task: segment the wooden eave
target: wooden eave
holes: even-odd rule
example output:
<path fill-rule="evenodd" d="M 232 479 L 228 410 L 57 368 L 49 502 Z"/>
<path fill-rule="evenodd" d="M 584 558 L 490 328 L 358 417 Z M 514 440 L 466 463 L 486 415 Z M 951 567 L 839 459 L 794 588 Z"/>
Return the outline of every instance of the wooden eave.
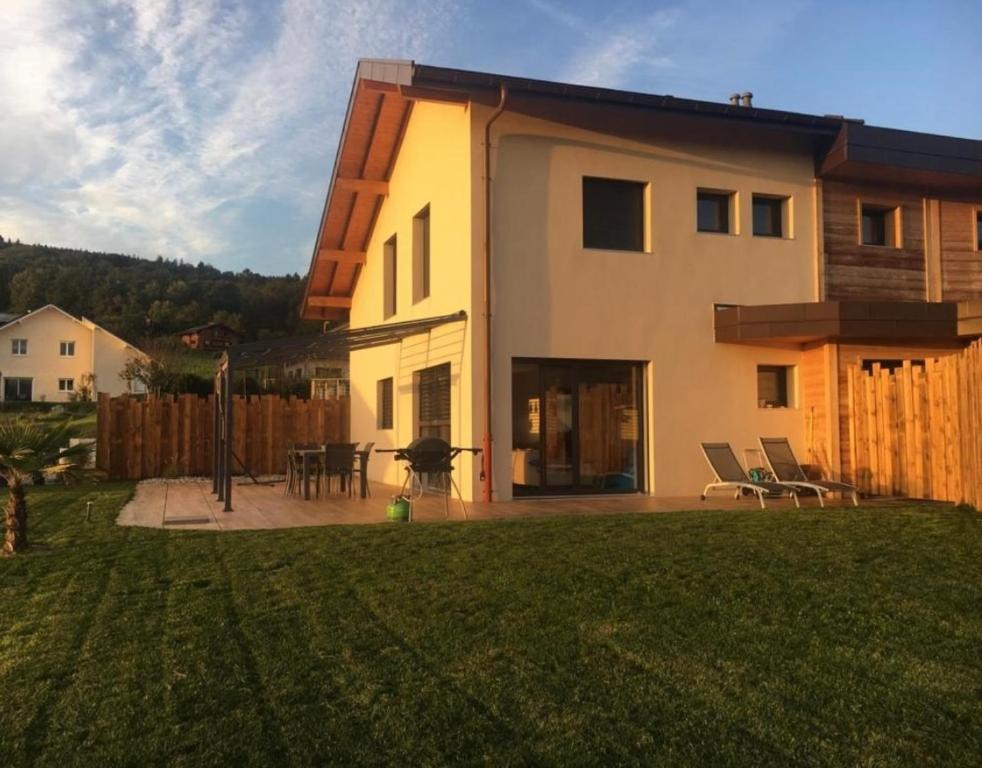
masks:
<path fill-rule="evenodd" d="M 354 88 L 340 148 L 323 215 L 304 297 L 302 314 L 305 319 L 325 320 L 346 317 L 360 273 L 366 261 L 366 251 L 374 223 L 388 190 L 388 183 L 403 134 L 412 108 L 413 98 L 402 94 L 397 84 L 359 78 Z"/>

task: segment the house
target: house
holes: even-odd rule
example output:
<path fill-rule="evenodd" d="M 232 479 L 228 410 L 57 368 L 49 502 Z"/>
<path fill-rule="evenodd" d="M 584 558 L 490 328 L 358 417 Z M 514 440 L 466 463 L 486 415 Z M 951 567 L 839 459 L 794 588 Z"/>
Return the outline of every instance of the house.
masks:
<path fill-rule="evenodd" d="M 120 375 L 129 360 L 144 353 L 86 318 L 77 318 L 53 305 L 48 305 L 9 320 L 0 327 L 0 397 L 4 401 L 32 401 L 65 402 L 78 397 L 94 398 L 100 391 L 115 396 L 131 391 Z"/>
<path fill-rule="evenodd" d="M 288 381 L 308 381 L 310 386 L 310 397 L 314 399 L 334 398 L 348 394 L 349 384 L 349 366 L 347 357 L 340 356 L 327 358 L 303 358 L 283 363 L 283 377 Z"/>
<path fill-rule="evenodd" d="M 177 334 L 185 346 L 190 349 L 211 351 L 222 350 L 241 342 L 242 338 L 241 334 L 222 323 L 214 322 L 187 328 Z"/>
<path fill-rule="evenodd" d="M 710 477 L 698 442 L 728 440 L 742 458 L 762 436 L 787 436 L 803 460 L 849 479 L 846 366 L 949 354 L 982 332 L 982 142 L 869 126 L 860 120 L 762 109 L 746 93 L 718 103 L 516 78 L 394 61 L 360 61 L 307 280 L 302 312 L 305 319 L 349 318 L 351 329 L 420 323 L 421 333 L 350 354 L 352 438 L 392 448 L 423 434 L 440 434 L 456 445 L 485 447 L 482 458 L 459 457 L 456 464 L 465 498 L 509 499 L 521 495 L 639 492 L 663 496 L 694 495 Z M 400 482 L 401 470 L 382 454 L 370 465 L 374 480 Z"/>

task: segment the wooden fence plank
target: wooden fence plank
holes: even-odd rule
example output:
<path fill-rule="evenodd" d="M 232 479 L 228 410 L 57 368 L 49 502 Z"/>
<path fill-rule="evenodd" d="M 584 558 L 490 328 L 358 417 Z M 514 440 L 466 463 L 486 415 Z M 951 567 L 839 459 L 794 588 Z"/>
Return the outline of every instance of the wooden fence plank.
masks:
<path fill-rule="evenodd" d="M 178 475 L 210 475 L 212 471 L 213 423 L 214 395 L 204 398 L 192 395 L 139 399 L 124 396 L 115 398 L 100 395 L 97 405 L 96 467 L 113 479 L 134 479 Z M 287 448 L 291 442 L 346 442 L 350 431 L 346 416 L 350 413 L 347 399 L 310 401 L 272 395 L 260 397 L 235 396 L 233 406 L 233 447 L 237 456 L 253 474 L 284 473 Z M 241 472 L 242 466 L 234 460 L 234 472 Z"/>

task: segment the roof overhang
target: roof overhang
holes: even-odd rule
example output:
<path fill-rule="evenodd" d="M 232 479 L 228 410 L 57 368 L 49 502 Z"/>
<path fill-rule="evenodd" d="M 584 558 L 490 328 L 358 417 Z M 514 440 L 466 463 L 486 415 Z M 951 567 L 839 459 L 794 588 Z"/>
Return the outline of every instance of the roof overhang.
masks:
<path fill-rule="evenodd" d="M 819 172 L 820 177 L 834 180 L 867 182 L 915 187 L 923 189 L 978 194 L 982 189 L 982 141 L 898 130 L 845 122 L 835 142 L 823 159 Z"/>
<path fill-rule="evenodd" d="M 391 323 L 353 329 L 345 327 L 332 329 L 324 333 L 265 340 L 230 346 L 222 356 L 219 368 L 225 368 L 230 364 L 237 369 L 249 369 L 295 363 L 305 360 L 328 358 L 334 355 L 398 343 L 407 338 L 425 333 L 441 326 L 467 320 L 466 312 L 462 310 L 451 314 L 396 323 Z"/>
<path fill-rule="evenodd" d="M 714 314 L 715 340 L 719 342 L 765 346 L 800 345 L 824 341 L 847 342 L 874 341 L 886 343 L 920 341 L 951 342 L 982 334 L 982 302 L 961 302 L 827 301 L 823 302 L 769 305 L 718 307 Z"/>

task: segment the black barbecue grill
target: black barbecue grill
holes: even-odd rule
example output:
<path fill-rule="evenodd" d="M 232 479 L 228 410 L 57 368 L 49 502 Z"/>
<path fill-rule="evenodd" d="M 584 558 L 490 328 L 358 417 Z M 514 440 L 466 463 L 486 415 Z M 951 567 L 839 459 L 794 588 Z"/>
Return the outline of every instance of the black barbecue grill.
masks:
<path fill-rule="evenodd" d="M 421 497 L 424 491 L 424 478 L 442 480 L 445 490 L 446 515 L 449 516 L 450 487 L 457 492 L 466 519 L 468 513 L 460 491 L 453 477 L 453 460 L 462 453 L 480 454 L 482 449 L 450 446 L 445 440 L 434 436 L 423 436 L 415 439 L 406 447 L 391 449 L 376 449 L 376 453 L 394 453 L 394 460 L 407 462 L 406 476 L 399 494 L 410 500 L 410 521 L 412 517 L 412 503 L 414 499 Z M 410 490 L 408 497 L 405 490 L 408 485 Z"/>

